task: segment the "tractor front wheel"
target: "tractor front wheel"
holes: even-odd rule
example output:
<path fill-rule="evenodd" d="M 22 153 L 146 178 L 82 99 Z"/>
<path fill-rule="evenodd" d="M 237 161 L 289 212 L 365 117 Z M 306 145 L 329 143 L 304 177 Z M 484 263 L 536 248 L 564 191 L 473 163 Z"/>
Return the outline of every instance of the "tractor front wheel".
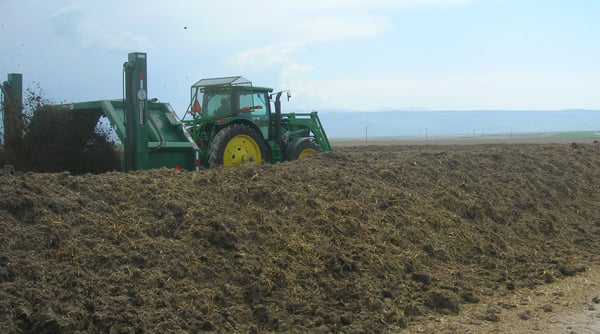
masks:
<path fill-rule="evenodd" d="M 209 154 L 209 166 L 212 168 L 220 165 L 229 166 L 247 163 L 259 163 L 267 158 L 267 150 L 266 145 L 260 134 L 255 131 L 246 125 L 240 124 L 232 124 L 218 132 L 213 139 Z"/>
<path fill-rule="evenodd" d="M 322 151 L 313 138 L 309 137 L 302 137 L 294 140 L 289 144 L 286 150 L 286 159 L 291 160 L 302 159 L 306 157 L 317 153 Z"/>

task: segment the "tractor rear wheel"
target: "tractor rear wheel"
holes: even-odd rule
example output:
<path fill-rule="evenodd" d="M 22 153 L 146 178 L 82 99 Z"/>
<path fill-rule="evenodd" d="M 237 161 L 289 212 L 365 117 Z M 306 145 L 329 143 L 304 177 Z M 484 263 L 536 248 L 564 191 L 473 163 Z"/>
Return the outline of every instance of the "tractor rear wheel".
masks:
<path fill-rule="evenodd" d="M 322 151 L 313 138 L 307 137 L 302 137 L 294 140 L 289 144 L 286 150 L 286 159 L 291 160 L 302 159 L 308 156 L 318 153 Z"/>
<path fill-rule="evenodd" d="M 229 166 L 247 163 L 259 163 L 267 159 L 268 152 L 265 143 L 260 134 L 255 131 L 246 125 L 240 124 L 232 124 L 218 132 L 213 139 L 210 149 L 209 156 L 209 164 L 210 168 L 222 165 Z"/>

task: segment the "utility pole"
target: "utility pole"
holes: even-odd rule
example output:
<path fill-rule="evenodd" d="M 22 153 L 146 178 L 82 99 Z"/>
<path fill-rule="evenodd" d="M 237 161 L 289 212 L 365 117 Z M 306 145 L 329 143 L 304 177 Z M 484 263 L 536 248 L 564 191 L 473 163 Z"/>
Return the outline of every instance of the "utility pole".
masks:
<path fill-rule="evenodd" d="M 368 127 L 365 127 L 365 142 L 369 141 L 368 140 Z"/>

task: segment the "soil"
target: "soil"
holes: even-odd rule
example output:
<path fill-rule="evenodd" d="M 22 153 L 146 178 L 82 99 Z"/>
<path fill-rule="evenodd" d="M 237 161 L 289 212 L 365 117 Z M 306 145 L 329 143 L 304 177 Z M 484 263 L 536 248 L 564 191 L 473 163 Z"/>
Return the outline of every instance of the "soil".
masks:
<path fill-rule="evenodd" d="M 447 333 L 510 332 L 590 333 L 599 331 L 600 237 L 600 143 L 563 144 L 389 145 L 346 146 L 299 161 L 277 164 L 248 165 L 191 172 L 162 169 L 138 172 L 73 175 L 69 173 L 22 173 L 5 166 L 0 181 L 0 333 L 57 333 L 288 332 L 343 333 L 432 332 Z"/>

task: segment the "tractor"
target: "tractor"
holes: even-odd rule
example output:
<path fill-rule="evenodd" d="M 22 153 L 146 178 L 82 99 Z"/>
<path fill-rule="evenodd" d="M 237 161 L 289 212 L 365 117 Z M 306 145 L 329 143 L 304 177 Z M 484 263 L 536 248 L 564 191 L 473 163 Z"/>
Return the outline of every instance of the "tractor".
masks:
<path fill-rule="evenodd" d="M 192 85 L 190 106 L 184 117 L 183 122 L 200 149 L 200 161 L 208 167 L 236 165 L 242 163 L 268 161 L 273 163 L 288 160 L 296 160 L 318 152 L 332 150 L 316 112 L 306 113 L 281 113 L 281 97 L 284 92 L 289 100 L 290 91 L 281 91 L 276 93 L 270 88 L 253 86 L 250 81 L 240 76 L 230 77 L 203 79 Z"/>

